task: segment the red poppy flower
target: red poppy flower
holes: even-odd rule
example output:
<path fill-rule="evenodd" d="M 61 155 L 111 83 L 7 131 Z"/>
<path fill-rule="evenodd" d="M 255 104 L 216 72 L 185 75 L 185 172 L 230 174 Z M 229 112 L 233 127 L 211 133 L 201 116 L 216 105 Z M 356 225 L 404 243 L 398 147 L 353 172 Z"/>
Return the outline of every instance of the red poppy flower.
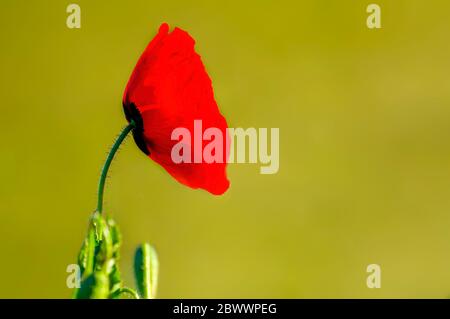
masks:
<path fill-rule="evenodd" d="M 190 187 L 204 189 L 213 194 L 222 194 L 229 188 L 229 182 L 226 176 L 226 164 L 229 152 L 229 142 L 226 119 L 220 113 L 214 97 L 211 81 L 198 54 L 194 50 L 195 41 L 188 33 L 178 28 L 169 33 L 169 26 L 165 23 L 160 26 L 158 33 L 144 51 L 133 71 L 126 88 L 123 98 L 123 105 L 127 121 L 133 120 L 136 124 L 133 134 L 135 141 L 139 148 L 153 160 L 159 164 L 178 181 Z M 201 120 L 202 133 L 209 128 L 217 128 L 222 134 L 221 149 L 213 152 L 219 152 L 220 161 L 212 162 L 198 161 L 175 163 L 171 155 L 172 149 L 180 141 L 172 139 L 172 132 L 177 128 L 184 128 L 188 130 L 191 137 L 190 141 L 183 140 L 191 151 L 190 154 L 197 154 L 200 149 L 202 154 L 209 141 L 200 140 L 200 146 L 193 141 L 198 138 L 194 129 L 194 121 Z"/>

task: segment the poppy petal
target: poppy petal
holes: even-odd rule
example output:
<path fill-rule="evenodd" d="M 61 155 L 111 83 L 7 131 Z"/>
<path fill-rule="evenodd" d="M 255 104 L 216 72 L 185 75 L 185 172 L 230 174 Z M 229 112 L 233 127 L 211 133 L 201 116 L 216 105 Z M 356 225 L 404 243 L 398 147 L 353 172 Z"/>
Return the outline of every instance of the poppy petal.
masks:
<path fill-rule="evenodd" d="M 226 168 L 229 151 L 229 142 L 226 119 L 221 115 L 215 100 L 211 81 L 199 56 L 194 49 L 195 41 L 188 33 L 178 28 L 169 33 L 169 26 L 164 23 L 159 29 L 158 33 L 149 44 L 140 58 L 128 82 L 123 98 L 123 105 L 127 120 L 135 120 L 137 127 L 134 132 L 134 138 L 140 149 L 161 166 L 172 176 L 181 183 L 192 188 L 200 188 L 217 195 L 225 192 L 229 186 L 229 182 L 226 176 Z M 186 146 L 191 150 L 192 159 L 196 150 L 201 152 L 200 157 L 209 141 L 203 141 L 203 133 L 210 128 L 214 128 L 221 133 L 221 143 L 217 142 L 220 146 L 219 153 L 220 160 L 210 163 L 202 158 L 202 162 L 187 162 L 175 163 L 171 156 L 172 149 L 180 141 L 172 140 L 172 132 L 178 128 L 186 128 L 190 134 L 190 139 Z M 194 124 L 200 121 L 201 125 L 200 140 Z"/>

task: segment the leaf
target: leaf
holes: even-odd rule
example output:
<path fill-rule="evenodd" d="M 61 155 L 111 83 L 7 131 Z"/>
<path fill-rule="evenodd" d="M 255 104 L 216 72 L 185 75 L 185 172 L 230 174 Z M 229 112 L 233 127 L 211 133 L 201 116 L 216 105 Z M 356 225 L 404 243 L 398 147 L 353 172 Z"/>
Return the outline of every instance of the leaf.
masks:
<path fill-rule="evenodd" d="M 138 294 L 134 289 L 126 287 L 124 287 L 117 290 L 113 293 L 111 295 L 111 299 L 122 299 L 121 296 L 125 294 L 130 296 L 132 300 L 133 299 L 140 299 Z"/>
<path fill-rule="evenodd" d="M 86 243 L 85 250 L 84 255 L 85 253 L 85 266 L 84 270 L 83 275 L 88 276 L 93 273 L 94 269 L 95 259 L 96 242 L 95 237 L 95 232 L 91 227 L 88 232 L 88 235 L 85 241 Z"/>
<path fill-rule="evenodd" d="M 81 283 L 81 287 L 77 292 L 75 298 L 78 299 L 104 299 L 108 298 L 109 294 L 109 280 L 107 275 L 102 272 L 98 272 L 98 271 L 86 277 Z"/>
<path fill-rule="evenodd" d="M 88 240 L 86 237 L 85 240 L 84 239 L 78 255 L 78 260 L 77 262 L 80 268 L 81 274 L 82 275 L 86 267 L 87 263 L 87 252 Z"/>
<path fill-rule="evenodd" d="M 122 241 L 122 236 L 119 228 L 115 221 L 110 218 L 107 220 L 107 224 L 110 230 L 111 237 L 113 249 L 113 254 L 114 258 L 118 259 L 120 256 L 120 248 Z"/>
<path fill-rule="evenodd" d="M 156 294 L 158 278 L 159 264 L 157 256 L 156 251 L 150 244 L 144 243 L 137 248 L 135 255 L 135 263 L 134 263 L 136 283 L 137 283 L 138 291 L 143 299 L 151 299 L 155 298 Z"/>
<path fill-rule="evenodd" d="M 108 274 L 111 270 L 114 263 L 113 254 L 113 247 L 111 233 L 109 228 L 106 223 L 105 219 L 99 219 L 99 225 L 102 231 L 101 239 L 98 243 L 98 251 L 96 251 L 96 257 L 97 269 L 104 269 Z"/>
<path fill-rule="evenodd" d="M 112 265 L 110 271 L 108 271 L 109 275 L 110 284 L 111 298 L 113 296 L 121 289 L 122 285 L 121 275 L 118 264 L 120 255 L 120 248 L 122 240 L 121 234 L 118 226 L 113 219 L 107 218 L 106 222 L 108 227 L 111 240 L 112 250 L 112 259 L 114 263 Z"/>
<path fill-rule="evenodd" d="M 111 294 L 113 294 L 122 287 L 122 284 L 121 275 L 117 264 L 115 264 L 110 274 L 109 273 L 110 288 Z"/>
<path fill-rule="evenodd" d="M 122 285 L 118 269 L 117 260 L 114 256 L 113 249 L 113 241 L 117 241 L 117 230 L 114 236 L 111 232 L 108 224 L 102 216 L 95 214 L 91 220 L 89 227 L 87 236 L 83 243 L 78 259 L 82 273 L 82 278 L 81 287 L 74 292 L 74 298 L 108 298 L 111 291 L 118 290 Z"/>

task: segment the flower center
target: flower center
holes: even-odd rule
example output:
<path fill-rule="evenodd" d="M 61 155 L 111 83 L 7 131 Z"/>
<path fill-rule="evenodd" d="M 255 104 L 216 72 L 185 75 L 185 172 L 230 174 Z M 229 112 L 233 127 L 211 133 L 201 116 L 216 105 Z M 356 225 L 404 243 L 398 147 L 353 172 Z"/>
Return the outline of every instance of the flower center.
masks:
<path fill-rule="evenodd" d="M 134 121 L 136 127 L 132 131 L 133 137 L 135 142 L 139 149 L 147 155 L 150 155 L 150 152 L 147 146 L 144 136 L 144 129 L 143 120 L 141 115 L 135 104 L 133 102 L 123 105 L 124 110 L 126 118 L 129 122 Z"/>

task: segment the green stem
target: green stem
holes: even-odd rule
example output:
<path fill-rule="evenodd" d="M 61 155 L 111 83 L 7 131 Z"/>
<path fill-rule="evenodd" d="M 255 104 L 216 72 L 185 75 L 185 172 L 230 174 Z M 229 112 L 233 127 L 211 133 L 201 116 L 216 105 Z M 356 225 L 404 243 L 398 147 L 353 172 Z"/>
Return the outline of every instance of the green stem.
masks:
<path fill-rule="evenodd" d="M 112 294 L 111 298 L 114 299 L 119 298 L 122 294 L 126 294 L 126 293 L 132 296 L 134 300 L 135 299 L 140 299 L 140 298 L 138 294 L 134 289 L 126 287 L 122 287 L 120 288 Z"/>
<path fill-rule="evenodd" d="M 105 183 L 107 176 L 109 168 L 114 157 L 121 144 L 132 129 L 135 128 L 135 122 L 131 121 L 122 131 L 114 143 L 109 153 L 103 166 L 98 186 L 98 199 L 96 212 L 97 211 L 101 216 L 103 208 L 103 198 Z"/>

